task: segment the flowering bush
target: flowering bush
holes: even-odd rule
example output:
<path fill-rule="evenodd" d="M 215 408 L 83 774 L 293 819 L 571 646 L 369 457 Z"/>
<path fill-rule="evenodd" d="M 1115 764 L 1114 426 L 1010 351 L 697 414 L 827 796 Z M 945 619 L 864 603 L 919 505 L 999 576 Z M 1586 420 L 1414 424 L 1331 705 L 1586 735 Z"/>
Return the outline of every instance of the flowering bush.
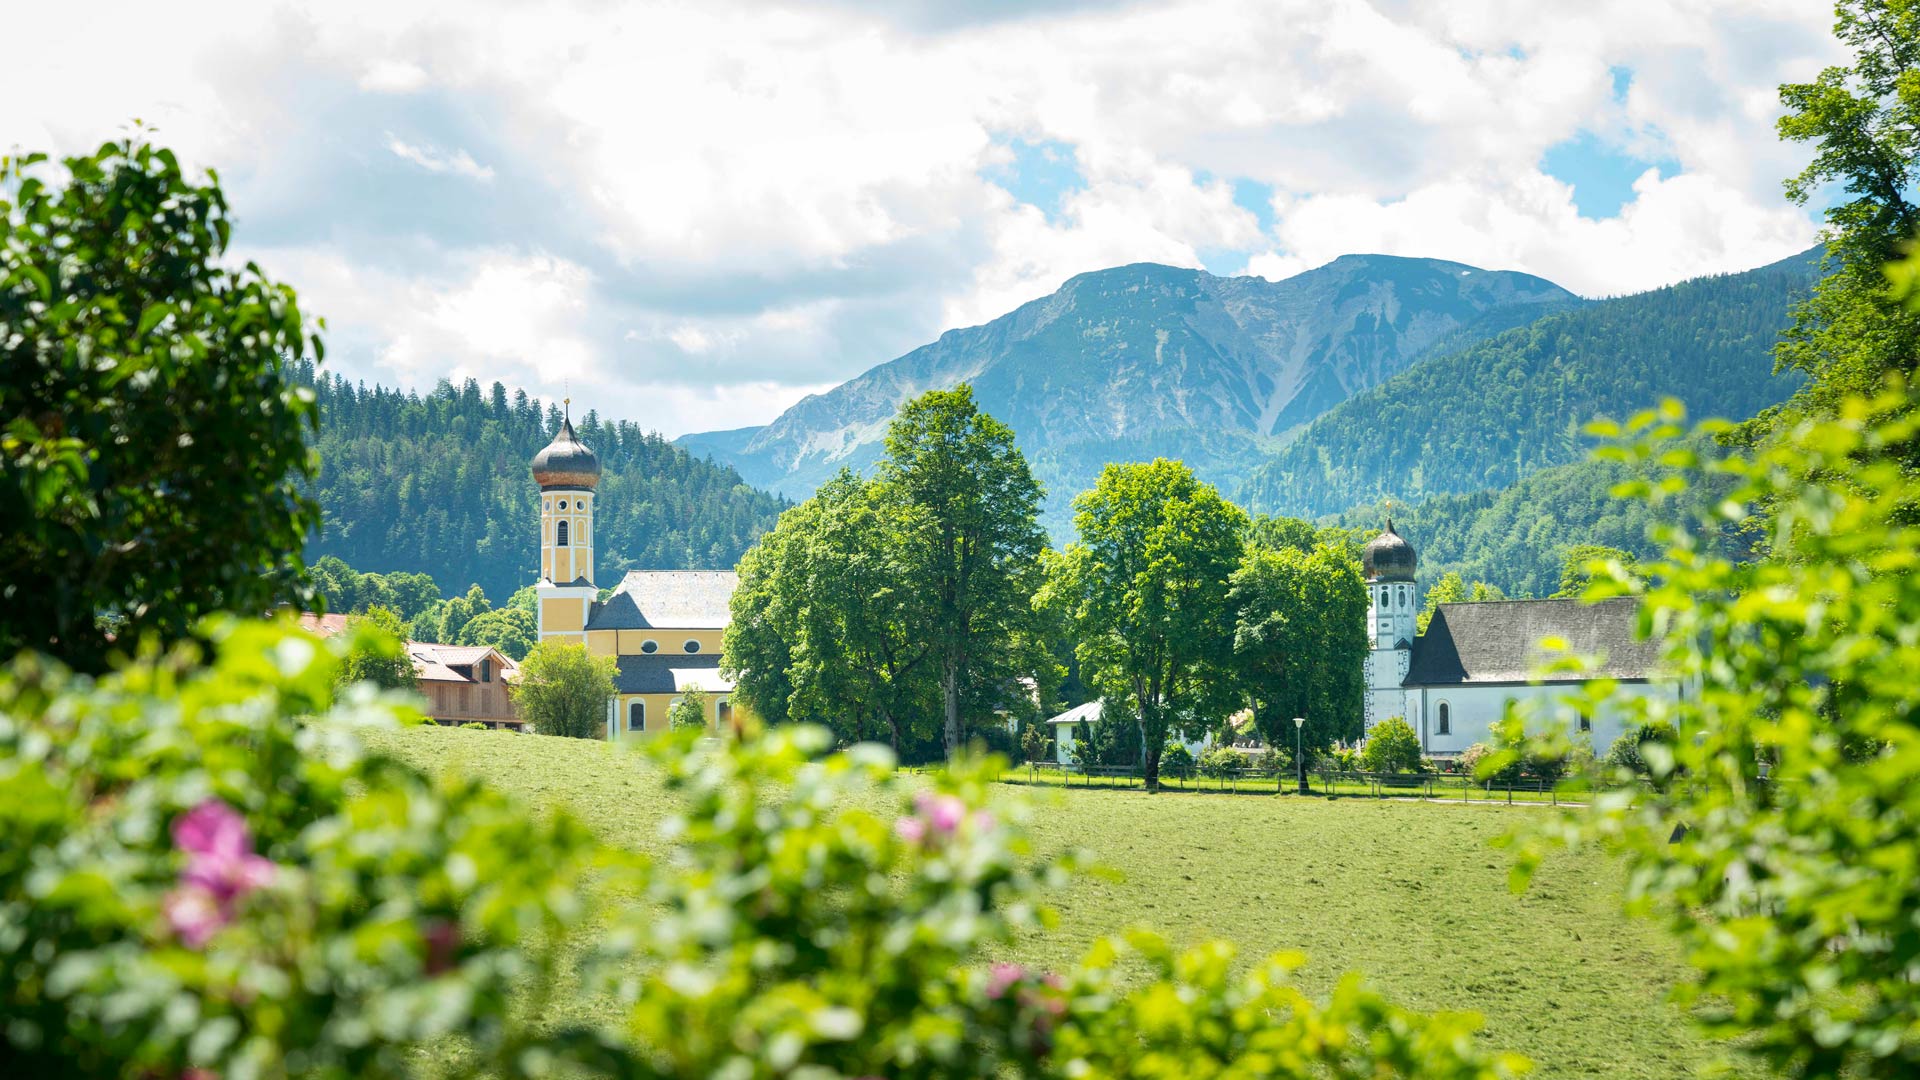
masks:
<path fill-rule="evenodd" d="M 1475 1049 L 1468 1016 L 1425 1017 L 1393 1008 L 1349 979 L 1324 1007 L 1291 987 L 1289 958 L 1235 977 L 1223 945 L 1176 956 L 1151 937 L 1102 944 L 1077 968 L 1052 974 L 987 960 L 1050 922 L 1037 897 L 1073 867 L 1028 854 L 1021 801 L 987 802 L 988 765 L 962 766 L 928 785 L 898 773 L 881 747 L 830 753 L 827 731 L 793 726 L 736 742 L 674 732 L 649 748 L 682 808 L 668 823 L 674 853 L 654 866 L 601 846 L 569 816 L 540 817 L 464 779 L 434 780 L 361 748 L 352 728 L 404 720 L 406 705 L 361 687 L 330 703 L 338 648 L 277 625 L 225 623 L 207 631 L 218 652 L 208 663 L 190 649 L 147 657 L 96 683 L 22 657 L 0 680 L 0 1016 L 0 1056 L 17 1076 L 193 1077 L 469 1075 L 663 1077 L 1250 1076 L 1362 1078 L 1511 1076 L 1519 1064 Z M 544 1023 L 550 1001 L 590 993 L 617 1005 L 621 1021 L 610 1030 Z M 1116 979 L 1118 956 L 1139 955 L 1146 978 Z M 559 964 L 560 948 L 585 949 L 585 964 Z"/>
<path fill-rule="evenodd" d="M 206 664 L 195 646 L 148 657 L 95 681 L 23 655 L 0 676 L 0 903 L 0 1053 L 16 1076 L 179 1076 L 196 1067 L 229 1078 L 285 1074 L 367 1077 L 408 1075 L 410 1049 L 457 1034 L 472 1064 L 504 1077 L 527 1073 L 521 1052 L 536 1039 L 516 1001 L 553 972 L 548 952 L 530 942 L 554 939 L 580 916 L 579 885 L 598 855 L 581 826 L 563 815 L 542 821 L 468 781 L 436 781 L 359 748 L 352 726 L 394 723 L 412 712 L 403 700 L 361 692 L 330 708 L 334 672 L 348 643 L 333 649 L 284 627 L 226 622 L 209 631 L 218 654 Z"/>

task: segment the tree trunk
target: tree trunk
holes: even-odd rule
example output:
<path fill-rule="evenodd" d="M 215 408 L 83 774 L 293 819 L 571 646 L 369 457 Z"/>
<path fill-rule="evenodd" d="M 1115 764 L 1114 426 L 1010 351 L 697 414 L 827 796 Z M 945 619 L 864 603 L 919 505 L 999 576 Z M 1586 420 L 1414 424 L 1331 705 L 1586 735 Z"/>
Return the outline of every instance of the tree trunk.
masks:
<path fill-rule="evenodd" d="M 960 751 L 962 734 L 960 722 L 959 674 L 957 666 L 949 662 L 943 666 L 942 687 L 944 702 L 944 738 L 946 754 L 950 761 Z"/>

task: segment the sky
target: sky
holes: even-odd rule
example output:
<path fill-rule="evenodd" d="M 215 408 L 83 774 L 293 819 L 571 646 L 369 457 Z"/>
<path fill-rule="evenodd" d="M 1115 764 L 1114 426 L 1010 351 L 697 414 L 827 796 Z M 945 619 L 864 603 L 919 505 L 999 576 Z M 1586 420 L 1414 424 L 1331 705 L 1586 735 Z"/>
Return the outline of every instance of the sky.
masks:
<path fill-rule="evenodd" d="M 1117 3 L 1098 0 L 825 0 L 786 4 L 363 0 L 82 3 L 10 10 L 9 37 L 35 43 L 0 70 L 0 149 L 79 153 L 144 122 L 191 167 L 217 167 L 235 215 L 235 252 L 291 284 L 327 326 L 328 368 L 352 379 L 427 390 L 439 379 L 497 381 L 674 434 L 764 423 L 793 403 L 956 328 L 990 320 L 1086 271 L 1143 260 L 1279 279 L 1353 252 L 1427 256 L 1541 275 L 1587 296 L 1613 295 L 1770 262 L 1812 245 L 1818 219 L 1780 193 L 1809 151 L 1776 140 L 1777 86 L 1843 60 L 1820 0 L 1257 0 Z"/>

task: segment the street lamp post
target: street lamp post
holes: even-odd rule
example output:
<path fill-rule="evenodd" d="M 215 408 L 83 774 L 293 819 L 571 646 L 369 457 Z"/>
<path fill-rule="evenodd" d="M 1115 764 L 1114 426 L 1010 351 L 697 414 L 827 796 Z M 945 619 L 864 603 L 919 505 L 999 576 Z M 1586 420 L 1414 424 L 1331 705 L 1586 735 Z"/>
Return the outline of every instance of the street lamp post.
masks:
<path fill-rule="evenodd" d="M 1303 728 L 1306 721 L 1304 717 L 1296 717 L 1292 719 L 1296 726 L 1296 761 L 1298 780 L 1298 793 L 1303 794 L 1308 794 L 1309 790 L 1304 770 L 1303 741 Z"/>

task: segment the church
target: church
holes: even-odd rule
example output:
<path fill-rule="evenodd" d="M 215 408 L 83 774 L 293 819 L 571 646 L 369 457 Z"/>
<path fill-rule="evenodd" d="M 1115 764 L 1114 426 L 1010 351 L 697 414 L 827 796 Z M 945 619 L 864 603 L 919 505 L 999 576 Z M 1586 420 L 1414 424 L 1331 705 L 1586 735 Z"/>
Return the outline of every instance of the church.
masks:
<path fill-rule="evenodd" d="M 1424 634 L 1415 634 L 1420 603 L 1415 578 L 1417 559 L 1412 545 L 1398 534 L 1389 518 L 1384 531 L 1363 548 L 1362 565 L 1369 596 L 1368 624 L 1371 647 L 1366 662 L 1365 731 L 1391 716 L 1404 718 L 1417 734 L 1424 754 L 1440 757 L 1457 755 L 1475 743 L 1491 743 L 1490 728 L 1513 702 L 1551 700 L 1579 690 L 1589 679 L 1606 678 L 1619 684 L 1613 699 L 1656 696 L 1679 700 L 1686 687 L 1660 668 L 1658 643 L 1636 639 L 1637 599 L 1619 598 L 1588 604 L 1572 598 L 1439 604 Z M 1569 728 L 1586 735 L 1597 753 L 1604 753 L 1624 731 L 1625 712 L 1612 705 L 1597 715 L 1567 713 Z M 1549 637 L 1564 640 L 1573 654 L 1600 659 L 1591 672 L 1534 677 L 1534 669 L 1545 658 L 1538 643 Z"/>
<path fill-rule="evenodd" d="M 593 504 L 601 472 L 597 456 L 578 440 L 568 418 L 553 441 L 532 458 L 532 474 L 540 490 L 540 576 L 536 585 L 539 639 L 582 643 L 591 654 L 616 658 L 615 692 L 606 717 L 606 737 L 651 737 L 669 728 L 669 710 L 687 693 L 696 689 L 707 695 L 706 718 L 709 727 L 724 727 L 734 719 L 733 683 L 720 675 L 721 646 L 738 577 L 734 571 L 629 571 L 603 600 L 595 579 Z"/>

